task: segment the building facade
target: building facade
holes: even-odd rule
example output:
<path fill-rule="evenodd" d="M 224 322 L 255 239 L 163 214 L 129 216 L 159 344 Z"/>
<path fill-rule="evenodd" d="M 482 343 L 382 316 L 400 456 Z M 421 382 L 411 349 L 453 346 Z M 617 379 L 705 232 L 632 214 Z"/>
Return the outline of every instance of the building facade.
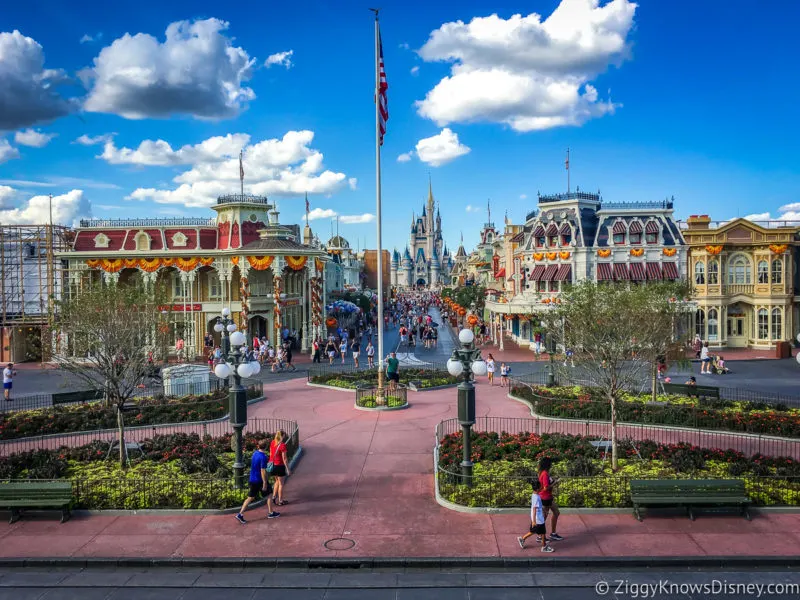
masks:
<path fill-rule="evenodd" d="M 797 224 L 770 222 L 759 223 L 741 219 L 723 223 L 713 223 L 708 215 L 694 215 L 688 218 L 682 233 L 689 247 L 688 271 L 694 290 L 694 298 L 697 304 L 694 323 L 695 333 L 715 347 L 737 347 L 772 348 L 777 342 L 793 340 L 798 331 L 798 301 L 800 294 L 798 289 L 797 260 L 800 241 Z"/>
<path fill-rule="evenodd" d="M 359 258 L 346 239 L 337 234 L 326 243 L 326 251 L 329 257 L 329 262 L 326 273 L 327 290 L 332 291 L 356 291 L 362 289 L 362 280 L 363 262 Z"/>
<path fill-rule="evenodd" d="M 420 217 L 412 217 L 409 243 L 402 255 L 395 249 L 392 255 L 390 266 L 391 285 L 398 289 L 416 288 L 421 289 L 439 289 L 449 283 L 453 262 L 443 240 L 440 212 L 435 206 L 431 185 L 429 183 L 429 195 Z"/>
<path fill-rule="evenodd" d="M 219 343 L 219 334 L 212 329 L 223 308 L 227 307 L 248 337 L 266 336 L 275 344 L 283 328 L 298 331 L 303 351 L 307 350 L 312 336 L 324 331 L 325 274 L 328 257 L 323 247 L 302 243 L 298 225 L 280 225 L 277 207 L 262 196 L 231 195 L 220 197 L 212 208 L 217 212 L 216 218 L 92 220 L 82 221 L 76 230 L 73 248 L 58 255 L 68 263 L 67 284 L 72 291 L 88 281 L 159 283 L 167 285 L 170 291 L 169 330 L 173 342 L 180 338 L 198 355 L 202 354 L 205 333 L 211 333 Z M 313 237 L 307 228 L 305 238 L 310 241 Z"/>

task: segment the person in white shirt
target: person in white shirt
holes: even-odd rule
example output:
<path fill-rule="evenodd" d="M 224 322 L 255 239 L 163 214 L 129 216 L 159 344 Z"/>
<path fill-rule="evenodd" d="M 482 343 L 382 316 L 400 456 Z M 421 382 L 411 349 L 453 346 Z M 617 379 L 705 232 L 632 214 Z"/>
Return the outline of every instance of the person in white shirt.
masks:
<path fill-rule="evenodd" d="M 494 380 L 494 376 L 496 369 L 496 364 L 492 354 L 489 354 L 486 362 L 487 370 L 488 381 L 492 387 Z"/>
<path fill-rule="evenodd" d="M 3 376 L 4 396 L 6 401 L 11 401 L 11 393 L 13 381 L 13 376 L 17 375 L 13 368 L 13 363 L 8 363 L 6 367 L 3 371 Z"/>
<path fill-rule="evenodd" d="M 706 340 L 701 348 L 700 354 L 701 366 L 700 374 L 704 374 L 711 375 L 711 359 L 709 353 L 708 343 Z"/>
<path fill-rule="evenodd" d="M 366 348 L 366 352 L 368 360 L 368 368 L 374 368 L 374 361 L 375 349 L 370 340 Z"/>
<path fill-rule="evenodd" d="M 547 553 L 551 553 L 555 550 L 547 543 L 546 532 L 545 518 L 542 501 L 538 493 L 541 485 L 538 479 L 531 480 L 531 485 L 533 492 L 531 498 L 530 527 L 528 532 L 522 536 L 517 538 L 520 547 L 524 549 L 526 540 L 533 535 L 537 535 L 541 540 L 541 552 Z"/>

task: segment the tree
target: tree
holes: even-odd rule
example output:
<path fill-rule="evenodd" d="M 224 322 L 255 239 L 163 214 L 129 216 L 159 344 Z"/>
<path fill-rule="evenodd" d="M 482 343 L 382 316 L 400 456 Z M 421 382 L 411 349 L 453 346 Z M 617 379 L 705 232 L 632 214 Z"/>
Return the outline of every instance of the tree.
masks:
<path fill-rule="evenodd" d="M 448 297 L 462 306 L 468 309 L 474 303 L 476 307 L 476 311 L 480 314 L 483 310 L 485 303 L 485 287 L 477 285 L 472 285 L 468 286 L 463 286 L 455 288 L 443 288 L 441 296 Z"/>
<path fill-rule="evenodd" d="M 151 376 L 154 365 L 153 357 L 159 348 L 164 348 L 168 329 L 161 308 L 166 302 L 166 296 L 162 288 L 122 284 L 94 284 L 74 292 L 69 298 L 59 302 L 57 327 L 67 343 L 68 349 L 54 355 L 54 361 L 62 368 L 84 382 L 90 388 L 103 390 L 104 401 L 117 412 L 119 457 L 122 468 L 126 467 L 127 459 L 124 435 L 123 407 L 135 394 L 137 388 Z"/>
<path fill-rule="evenodd" d="M 617 441 L 616 436 L 617 402 L 623 393 L 638 388 L 654 373 L 659 361 L 683 346 L 687 340 L 683 339 L 679 323 L 686 314 L 686 304 L 682 299 L 690 294 L 686 283 L 656 282 L 640 285 L 595 283 L 587 281 L 569 287 L 560 294 L 560 303 L 551 305 L 551 309 L 542 316 L 546 333 L 559 345 L 572 350 L 576 369 L 581 373 L 581 377 L 591 380 L 607 399 L 611 409 L 612 469 L 617 469 Z"/>

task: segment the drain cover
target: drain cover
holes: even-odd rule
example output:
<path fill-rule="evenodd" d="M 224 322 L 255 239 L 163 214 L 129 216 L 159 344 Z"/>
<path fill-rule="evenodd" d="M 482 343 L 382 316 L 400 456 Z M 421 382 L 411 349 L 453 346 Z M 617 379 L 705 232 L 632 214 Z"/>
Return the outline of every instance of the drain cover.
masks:
<path fill-rule="evenodd" d="M 355 541 L 351 539 L 347 538 L 343 538 L 335 538 L 328 540 L 324 543 L 325 548 L 329 550 L 347 550 L 353 548 L 355 545 Z"/>

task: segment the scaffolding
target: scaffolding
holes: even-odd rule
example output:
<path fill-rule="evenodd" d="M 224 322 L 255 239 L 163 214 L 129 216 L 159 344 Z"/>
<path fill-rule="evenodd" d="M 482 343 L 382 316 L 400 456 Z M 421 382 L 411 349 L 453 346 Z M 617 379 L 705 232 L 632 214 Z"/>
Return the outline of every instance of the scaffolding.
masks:
<path fill-rule="evenodd" d="M 66 261 L 56 257 L 57 253 L 68 250 L 74 233 L 66 226 L 46 225 L 0 225 L 0 326 L 2 330 L 2 339 L 0 345 L 0 363 L 11 362 L 48 361 L 51 347 L 50 332 L 52 331 L 56 308 L 65 281 Z"/>

